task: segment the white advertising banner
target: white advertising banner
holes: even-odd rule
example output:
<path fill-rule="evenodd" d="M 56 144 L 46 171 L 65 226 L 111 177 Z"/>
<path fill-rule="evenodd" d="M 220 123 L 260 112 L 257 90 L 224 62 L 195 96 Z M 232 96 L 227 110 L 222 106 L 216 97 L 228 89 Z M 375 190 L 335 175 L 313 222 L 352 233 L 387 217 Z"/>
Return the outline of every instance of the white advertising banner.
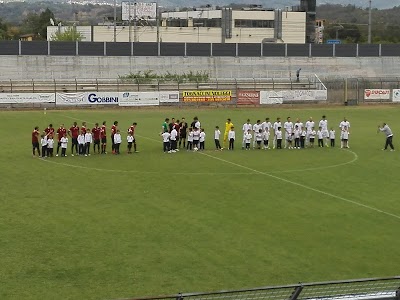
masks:
<path fill-rule="evenodd" d="M 119 95 L 119 106 L 158 106 L 160 101 L 159 100 L 159 92 L 120 92 Z"/>
<path fill-rule="evenodd" d="M 56 105 L 69 105 L 74 106 L 79 105 L 83 105 L 87 104 L 86 101 L 86 95 L 83 91 L 83 93 L 56 93 Z"/>
<path fill-rule="evenodd" d="M 365 89 L 364 92 L 364 99 L 367 100 L 390 100 L 390 89 Z"/>
<path fill-rule="evenodd" d="M 117 92 L 84 92 L 80 93 L 56 93 L 56 105 L 69 105 L 73 106 L 80 105 L 118 105 L 119 93 Z"/>
<path fill-rule="evenodd" d="M 284 90 L 283 92 L 282 90 L 283 101 L 323 101 L 327 100 L 327 90 Z"/>
<path fill-rule="evenodd" d="M 327 101 L 327 90 L 282 90 L 280 91 L 260 91 L 260 104 L 280 104 L 284 102 L 297 101 Z"/>
<path fill-rule="evenodd" d="M 56 99 L 55 94 L 53 93 L 0 93 L 0 103 L 54 103 Z"/>
<path fill-rule="evenodd" d="M 282 104 L 283 102 L 283 100 L 282 91 L 260 91 L 260 104 Z"/>
<path fill-rule="evenodd" d="M 400 102 L 400 89 L 393 89 L 392 94 L 392 101 L 395 102 Z"/>
<path fill-rule="evenodd" d="M 156 19 L 157 8 L 157 4 L 155 2 L 151 3 L 137 2 L 131 2 L 123 1 L 121 4 L 122 16 L 122 20 L 129 20 L 129 19 L 133 20 L 135 16 L 138 19 Z"/>
<path fill-rule="evenodd" d="M 110 105 L 115 104 L 113 105 L 118 105 L 119 97 L 119 93 L 117 92 L 87 92 L 85 96 L 85 98 L 87 102 L 87 104 L 93 105 L 94 104 Z"/>
<path fill-rule="evenodd" d="M 179 102 L 179 91 L 160 91 L 159 94 L 159 102 L 162 103 L 174 103 Z"/>

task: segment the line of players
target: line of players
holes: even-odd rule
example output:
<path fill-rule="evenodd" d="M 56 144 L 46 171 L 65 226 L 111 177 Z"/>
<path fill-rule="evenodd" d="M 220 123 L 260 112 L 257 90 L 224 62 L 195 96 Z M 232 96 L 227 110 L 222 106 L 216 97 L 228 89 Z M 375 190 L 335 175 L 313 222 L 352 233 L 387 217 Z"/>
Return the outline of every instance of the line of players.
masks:
<path fill-rule="evenodd" d="M 61 148 L 61 156 L 67 156 L 66 152 L 68 147 L 69 139 L 71 137 L 71 156 L 80 155 L 87 156 L 91 156 L 90 149 L 93 143 L 93 152 L 99 154 L 107 154 L 106 150 L 107 146 L 106 121 L 104 121 L 100 127 L 98 123 L 91 129 L 86 127 L 86 122 L 83 122 L 80 128 L 76 122 L 67 130 L 62 123 L 56 132 L 52 124 L 50 124 L 41 134 L 37 125 L 32 132 L 32 153 L 34 158 L 36 155 L 36 149 L 39 156 L 43 157 L 53 157 L 55 144 L 54 139 L 55 134 L 57 134 L 57 146 L 55 156 L 58 156 Z M 120 146 L 122 139 L 120 131 L 118 127 L 118 121 L 114 121 L 111 130 L 112 154 L 120 154 Z M 133 145 L 134 152 L 137 153 L 137 146 L 135 136 L 134 136 L 137 123 L 135 121 L 127 130 L 128 134 L 127 139 L 128 144 L 127 149 L 127 153 L 131 154 Z M 39 136 L 40 138 L 40 147 L 39 144 Z"/>
<path fill-rule="evenodd" d="M 284 148 L 293 149 L 299 149 L 307 147 L 313 148 L 316 139 L 318 142 L 318 147 L 335 147 L 336 132 L 332 126 L 328 131 L 328 121 L 325 114 L 319 122 L 317 127 L 311 116 L 304 124 L 299 118 L 294 124 L 289 116 L 282 126 L 282 124 L 280 117 L 272 124 L 269 118 L 266 118 L 261 124 L 261 120 L 257 120 L 256 124 L 252 125 L 249 119 L 242 127 L 243 134 L 242 147 L 244 149 L 251 149 L 251 140 L 253 149 L 257 148 L 270 149 L 269 144 L 269 140 L 273 129 L 273 142 L 272 149 L 282 149 L 282 140 L 284 140 Z M 338 124 L 341 131 L 340 136 L 341 144 L 341 148 L 348 148 L 348 145 L 350 122 L 345 118 Z M 227 125 L 230 120 L 228 118 Z"/>
<path fill-rule="evenodd" d="M 251 150 L 251 143 L 253 149 L 270 149 L 269 141 L 271 136 L 273 137 L 272 149 L 282 149 L 282 140 L 284 140 L 284 148 L 293 149 L 299 149 L 307 147 L 313 148 L 316 138 L 320 147 L 335 147 L 336 133 L 333 127 L 328 131 L 328 122 L 324 114 L 318 124 L 318 130 L 315 130 L 315 123 L 311 116 L 304 124 L 299 118 L 294 124 L 289 116 L 282 126 L 280 117 L 272 124 L 267 117 L 263 123 L 259 119 L 254 125 L 248 120 L 242 127 L 243 136 L 242 143 L 242 149 Z M 177 152 L 183 142 L 183 147 L 189 150 L 204 150 L 205 146 L 205 139 L 206 135 L 197 117 L 194 117 L 193 121 L 189 127 L 184 118 L 180 121 L 173 118 L 170 123 L 167 117 L 162 126 L 162 132 L 163 148 L 164 152 L 172 153 Z M 224 141 L 224 148 L 229 143 L 228 150 L 234 150 L 236 135 L 232 120 L 228 118 L 225 124 Z M 341 148 L 349 148 L 348 142 L 349 136 L 350 122 L 345 118 L 338 124 L 341 131 L 340 136 Z M 222 150 L 220 139 L 221 132 L 216 125 L 214 136 L 215 146 L 216 150 Z M 187 146 L 184 145 L 187 140 Z"/>

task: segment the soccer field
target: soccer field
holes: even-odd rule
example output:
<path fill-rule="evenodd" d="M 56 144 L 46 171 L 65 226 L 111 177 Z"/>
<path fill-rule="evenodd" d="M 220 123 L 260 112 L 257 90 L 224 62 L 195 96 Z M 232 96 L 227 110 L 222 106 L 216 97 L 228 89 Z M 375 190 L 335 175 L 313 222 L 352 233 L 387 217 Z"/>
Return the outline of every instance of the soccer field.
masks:
<path fill-rule="evenodd" d="M 400 152 L 381 151 L 386 136 L 377 133 L 377 124 L 388 123 L 395 134 L 394 145 L 398 145 L 400 107 L 373 107 L 218 109 L 117 109 L 41 111 L 0 111 L 3 145 L 0 157 L 1 169 L 0 200 L 0 299 L 114 299 L 128 297 L 241 288 L 302 282 L 399 275 L 400 257 L 400 209 L 398 183 L 400 172 Z M 51 122 L 56 129 L 63 122 L 68 129 L 75 122 L 86 121 L 91 129 L 95 122 L 107 121 L 109 138 L 110 126 L 115 119 L 119 121 L 122 137 L 121 155 L 92 155 L 88 157 L 71 157 L 69 144 L 66 157 L 31 158 L 31 132 L 36 125 L 42 130 Z M 336 133 L 336 148 L 293 149 L 241 151 L 242 125 L 249 117 L 253 123 L 258 119 L 299 118 L 304 122 L 311 116 L 318 122 L 324 113 Z M 160 135 L 161 125 L 166 117 L 185 118 L 189 122 L 197 115 L 206 131 L 206 151 L 163 154 Z M 237 130 L 235 151 L 214 151 L 214 128 L 217 124 L 223 133 L 226 118 L 231 118 Z M 338 125 L 344 116 L 351 122 L 350 149 L 340 149 Z M 136 137 L 139 153 L 126 154 L 126 130 L 134 121 L 138 123 Z"/>

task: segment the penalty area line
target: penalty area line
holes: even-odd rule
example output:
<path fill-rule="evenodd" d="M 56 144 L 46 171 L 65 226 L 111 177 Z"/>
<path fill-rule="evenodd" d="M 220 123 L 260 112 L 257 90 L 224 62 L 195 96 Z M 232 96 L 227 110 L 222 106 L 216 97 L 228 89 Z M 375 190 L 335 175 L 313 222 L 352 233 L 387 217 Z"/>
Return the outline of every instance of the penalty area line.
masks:
<path fill-rule="evenodd" d="M 300 187 L 304 189 L 310 190 L 345 202 L 377 212 L 400 220 L 400 216 L 381 210 L 377 208 L 366 205 L 353 200 L 352 200 L 327 192 L 302 184 L 271 174 L 264 172 L 242 165 L 233 162 L 217 157 L 204 153 L 200 152 L 199 154 L 206 156 L 213 159 L 218 160 L 227 164 L 230 164 L 243 169 L 254 172 L 254 173 L 270 177 L 283 182 Z"/>

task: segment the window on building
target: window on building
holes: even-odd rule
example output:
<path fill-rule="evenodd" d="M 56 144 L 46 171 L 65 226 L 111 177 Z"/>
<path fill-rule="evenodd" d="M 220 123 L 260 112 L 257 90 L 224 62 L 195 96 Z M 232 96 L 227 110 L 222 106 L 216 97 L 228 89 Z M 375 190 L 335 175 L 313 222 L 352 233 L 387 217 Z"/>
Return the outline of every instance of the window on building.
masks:
<path fill-rule="evenodd" d="M 235 19 L 235 27 L 250 28 L 274 28 L 274 21 L 272 20 L 261 20 L 241 19 Z"/>
<path fill-rule="evenodd" d="M 186 19 L 167 19 L 166 22 L 166 26 L 169 27 L 188 27 L 188 20 Z"/>
<path fill-rule="evenodd" d="M 193 19 L 193 26 L 196 27 L 221 27 L 221 20 L 220 18 L 208 19 L 203 18 L 199 18 L 197 19 Z"/>

